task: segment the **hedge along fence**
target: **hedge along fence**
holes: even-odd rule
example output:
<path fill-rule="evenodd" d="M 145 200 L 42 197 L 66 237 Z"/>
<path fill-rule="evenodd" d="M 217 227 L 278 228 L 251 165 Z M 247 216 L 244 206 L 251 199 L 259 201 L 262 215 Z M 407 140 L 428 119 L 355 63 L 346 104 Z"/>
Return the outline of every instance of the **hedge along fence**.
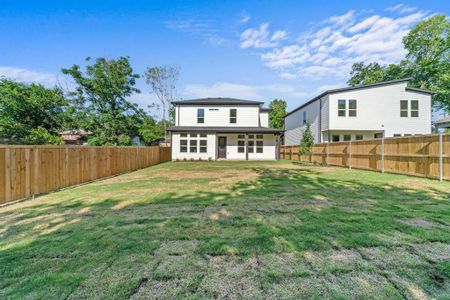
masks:
<path fill-rule="evenodd" d="M 410 137 L 388 138 L 369 140 L 315 144 L 310 154 L 299 156 L 298 150 L 298 146 L 280 146 L 280 157 L 285 159 L 294 160 L 298 160 L 345 167 L 411 175 L 450 180 L 450 134 L 440 134 L 438 135 L 427 135 Z"/>
<path fill-rule="evenodd" d="M 170 147 L 115 147 L 65 146 L 0 146 L 0 204 L 21 199 L 75 185 L 135 170 L 171 160 L 171 154 Z"/>

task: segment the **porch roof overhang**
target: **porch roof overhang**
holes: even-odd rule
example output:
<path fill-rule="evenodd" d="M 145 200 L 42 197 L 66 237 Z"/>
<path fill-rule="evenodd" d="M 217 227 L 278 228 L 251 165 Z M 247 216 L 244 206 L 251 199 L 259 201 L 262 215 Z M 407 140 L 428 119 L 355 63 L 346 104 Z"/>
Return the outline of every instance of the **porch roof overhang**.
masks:
<path fill-rule="evenodd" d="M 266 133 L 279 134 L 284 131 L 280 129 L 261 127 L 210 127 L 188 126 L 175 126 L 168 128 L 168 131 L 173 132 L 202 132 L 225 133 Z"/>

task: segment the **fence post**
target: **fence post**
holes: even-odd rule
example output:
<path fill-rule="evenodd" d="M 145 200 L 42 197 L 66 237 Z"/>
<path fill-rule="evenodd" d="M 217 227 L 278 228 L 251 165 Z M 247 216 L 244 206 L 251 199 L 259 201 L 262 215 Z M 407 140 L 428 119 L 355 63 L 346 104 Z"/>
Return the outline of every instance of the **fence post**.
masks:
<path fill-rule="evenodd" d="M 290 155 L 290 160 L 293 160 L 293 147 L 291 144 Z"/>
<path fill-rule="evenodd" d="M 327 142 L 326 145 L 326 164 L 328 167 L 328 161 L 329 147 L 329 142 Z"/>
<path fill-rule="evenodd" d="M 443 179 L 443 135 L 444 134 L 440 133 L 439 138 L 439 180 L 442 181 Z"/>
<path fill-rule="evenodd" d="M 382 137 L 381 144 L 382 145 L 381 150 L 381 172 L 384 173 L 384 164 L 385 156 L 384 158 L 385 154 L 384 151 L 385 151 L 384 147 L 385 143 L 384 137 Z"/>
<path fill-rule="evenodd" d="M 352 169 L 352 144 L 350 140 L 349 143 L 349 169 Z"/>

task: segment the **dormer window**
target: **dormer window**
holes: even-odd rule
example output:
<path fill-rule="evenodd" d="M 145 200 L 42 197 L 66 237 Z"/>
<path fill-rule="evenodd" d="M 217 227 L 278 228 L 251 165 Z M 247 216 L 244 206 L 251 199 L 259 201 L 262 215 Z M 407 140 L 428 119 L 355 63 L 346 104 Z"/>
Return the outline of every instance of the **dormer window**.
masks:
<path fill-rule="evenodd" d="M 237 109 L 230 109 L 230 123 L 232 124 L 236 124 L 237 122 Z"/>
<path fill-rule="evenodd" d="M 202 124 L 204 123 L 204 110 L 202 107 L 201 109 L 197 109 L 197 123 Z"/>

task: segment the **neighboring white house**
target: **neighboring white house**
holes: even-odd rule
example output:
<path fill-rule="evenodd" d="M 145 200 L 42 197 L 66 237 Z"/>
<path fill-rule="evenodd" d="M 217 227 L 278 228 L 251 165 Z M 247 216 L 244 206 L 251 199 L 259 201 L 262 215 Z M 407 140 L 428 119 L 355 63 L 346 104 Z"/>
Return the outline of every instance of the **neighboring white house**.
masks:
<path fill-rule="evenodd" d="M 370 139 L 376 138 L 427 134 L 431 134 L 431 97 L 433 92 L 421 89 L 407 87 L 407 79 L 400 79 L 362 86 L 342 88 L 326 91 L 290 112 L 285 116 L 285 145 L 298 145 L 305 129 L 306 123 L 310 123 L 312 132 L 316 143 Z"/>
<path fill-rule="evenodd" d="M 172 102 L 175 108 L 175 126 L 168 129 L 171 133 L 172 149 L 172 160 L 193 159 L 211 160 L 222 159 L 239 159 L 243 160 L 254 159 L 276 159 L 278 155 L 278 143 L 281 130 L 269 128 L 269 110 L 262 107 L 263 102 L 226 98 L 205 98 L 199 99 Z"/>

